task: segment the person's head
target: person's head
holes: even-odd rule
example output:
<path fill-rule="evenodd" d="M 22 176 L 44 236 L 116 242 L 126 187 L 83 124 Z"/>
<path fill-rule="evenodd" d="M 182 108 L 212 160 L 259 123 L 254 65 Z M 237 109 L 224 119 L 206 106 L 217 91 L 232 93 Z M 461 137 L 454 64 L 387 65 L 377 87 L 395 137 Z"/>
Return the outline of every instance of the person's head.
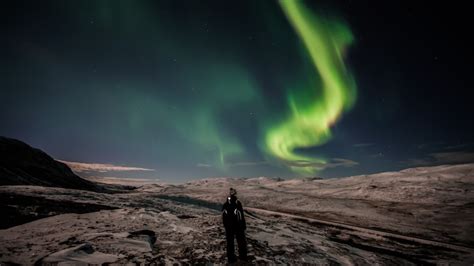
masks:
<path fill-rule="evenodd" d="M 232 196 L 236 196 L 237 192 L 234 188 L 230 188 L 229 191 L 229 195 Z"/>

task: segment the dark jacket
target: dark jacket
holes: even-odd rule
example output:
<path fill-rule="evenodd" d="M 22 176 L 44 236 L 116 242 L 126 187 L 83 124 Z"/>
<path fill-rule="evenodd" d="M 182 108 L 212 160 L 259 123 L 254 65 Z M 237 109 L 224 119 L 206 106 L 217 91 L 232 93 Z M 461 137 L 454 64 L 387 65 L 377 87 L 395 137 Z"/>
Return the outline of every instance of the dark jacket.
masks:
<path fill-rule="evenodd" d="M 222 210 L 222 214 L 224 226 L 226 230 L 236 231 L 241 230 L 246 230 L 246 225 L 243 208 L 241 203 L 236 196 L 229 196 L 226 201 L 223 205 Z"/>

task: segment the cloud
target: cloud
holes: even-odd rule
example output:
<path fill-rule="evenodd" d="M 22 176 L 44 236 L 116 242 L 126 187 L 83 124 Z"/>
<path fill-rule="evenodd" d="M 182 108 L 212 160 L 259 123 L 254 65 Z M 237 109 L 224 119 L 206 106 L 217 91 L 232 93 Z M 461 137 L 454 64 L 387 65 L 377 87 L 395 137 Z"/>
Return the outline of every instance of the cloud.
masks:
<path fill-rule="evenodd" d="M 460 151 L 453 151 L 451 152 L 442 152 L 430 153 L 427 157 L 423 158 L 411 159 L 407 161 L 409 165 L 423 166 L 432 165 L 453 164 L 457 164 L 474 162 L 474 152 Z"/>
<path fill-rule="evenodd" d="M 359 143 L 351 145 L 356 148 L 363 148 L 375 145 L 375 143 Z"/>
<path fill-rule="evenodd" d="M 118 177 L 113 177 L 107 176 L 103 177 L 97 176 L 91 176 L 86 179 L 96 182 L 104 183 L 108 184 L 112 184 L 133 185 L 140 185 L 158 183 L 160 182 L 160 179 L 156 178 L 138 178 Z"/>
<path fill-rule="evenodd" d="M 429 154 L 434 158 L 434 160 L 438 162 L 448 163 L 457 163 L 474 162 L 474 152 L 457 151 L 453 152 L 441 152 Z"/>
<path fill-rule="evenodd" d="M 341 167 L 352 167 L 358 165 L 359 165 L 359 163 L 355 161 L 347 159 L 341 158 L 333 158 L 328 162 L 324 163 L 318 162 L 313 162 L 304 160 L 294 161 L 285 161 L 284 163 L 289 166 L 296 167 L 314 167 L 315 169 L 322 170 L 330 168 Z"/>
<path fill-rule="evenodd" d="M 269 163 L 266 161 L 254 161 L 256 162 L 250 161 L 245 161 L 241 162 L 237 162 L 229 163 L 227 165 L 230 167 L 248 166 L 250 166 L 265 165 Z"/>
<path fill-rule="evenodd" d="M 199 163 L 195 166 L 205 168 L 210 168 L 213 166 L 209 164 Z"/>
<path fill-rule="evenodd" d="M 305 160 L 289 161 L 280 161 L 284 164 L 289 167 L 311 167 L 318 170 L 322 170 L 330 168 L 341 167 L 352 167 L 358 165 L 359 163 L 352 160 L 341 158 L 333 158 L 328 162 L 324 163 L 318 162 L 313 162 Z M 226 163 L 226 167 L 249 167 L 263 165 L 267 165 L 271 163 L 267 161 L 243 161 L 241 162 L 234 162 Z M 214 166 L 210 164 L 199 163 L 195 166 L 205 168 L 213 168 Z"/>
<path fill-rule="evenodd" d="M 466 143 L 454 145 L 452 145 L 444 147 L 444 150 L 457 150 L 461 149 L 470 148 L 474 146 L 474 143 L 470 142 L 472 143 Z"/>
<path fill-rule="evenodd" d="M 58 160 L 59 161 L 66 164 L 67 165 L 75 172 L 79 173 L 90 172 L 98 172 L 102 173 L 109 172 L 135 171 L 156 171 L 153 169 L 141 168 L 139 167 L 121 166 L 110 164 L 90 163 L 72 162 L 68 161 Z"/>
<path fill-rule="evenodd" d="M 359 163 L 355 161 L 347 159 L 339 158 L 333 158 L 330 162 L 326 164 L 325 168 L 345 167 L 352 167 L 358 165 L 359 165 Z"/>
<path fill-rule="evenodd" d="M 252 166 L 265 165 L 270 163 L 267 161 L 243 161 L 241 162 L 231 162 L 225 163 L 225 166 L 228 167 L 241 167 Z M 210 168 L 214 167 L 210 164 L 199 163 L 195 166 L 199 167 L 206 168 Z"/>
<path fill-rule="evenodd" d="M 421 150 L 429 150 L 440 149 L 444 144 L 445 146 L 445 142 L 441 142 L 440 141 L 436 142 L 432 142 L 422 143 L 417 145 L 417 148 Z"/>
<path fill-rule="evenodd" d="M 384 154 L 380 152 L 378 153 L 369 155 L 369 157 L 374 158 L 380 158 L 384 157 Z"/>

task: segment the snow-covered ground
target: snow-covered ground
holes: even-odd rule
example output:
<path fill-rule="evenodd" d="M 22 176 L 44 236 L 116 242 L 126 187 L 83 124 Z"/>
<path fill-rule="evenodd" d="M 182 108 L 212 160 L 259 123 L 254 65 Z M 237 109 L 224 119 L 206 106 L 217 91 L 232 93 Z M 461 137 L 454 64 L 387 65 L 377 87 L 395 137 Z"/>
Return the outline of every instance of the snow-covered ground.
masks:
<path fill-rule="evenodd" d="M 251 264 L 314 264 L 373 265 L 377 264 L 406 265 L 427 263 L 472 265 L 474 258 L 474 164 L 459 165 L 408 169 L 404 171 L 326 180 L 282 180 L 267 178 L 210 178 L 178 185 L 164 184 L 144 184 L 135 190 L 124 193 L 108 194 L 69 189 L 28 186 L 0 186 L 0 196 L 9 201 L 7 210 L 18 209 L 20 214 L 51 216 L 5 229 L 0 230 L 0 263 L 43 264 L 66 262 L 70 263 L 99 264 L 103 263 L 182 264 L 225 264 L 225 238 L 219 209 L 230 187 L 236 188 L 240 199 L 247 210 L 247 237 Z M 76 204 L 74 213 L 67 213 L 72 201 Z M 21 206 L 27 200 L 28 206 Z"/>

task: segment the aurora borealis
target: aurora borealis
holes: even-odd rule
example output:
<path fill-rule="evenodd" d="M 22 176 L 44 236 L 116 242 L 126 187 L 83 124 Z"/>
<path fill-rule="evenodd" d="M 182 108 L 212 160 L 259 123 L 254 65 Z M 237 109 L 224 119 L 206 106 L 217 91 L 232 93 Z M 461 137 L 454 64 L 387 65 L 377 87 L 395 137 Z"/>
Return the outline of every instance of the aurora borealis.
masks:
<path fill-rule="evenodd" d="M 268 130 L 265 143 L 269 153 L 289 164 L 291 169 L 301 172 L 315 173 L 319 166 L 324 166 L 324 160 L 296 154 L 295 149 L 322 145 L 330 139 L 330 126 L 336 122 L 342 111 L 352 106 L 355 95 L 355 83 L 345 67 L 343 60 L 343 51 L 353 38 L 349 29 L 338 22 L 326 21 L 314 15 L 304 7 L 300 1 L 291 1 L 285 0 L 280 3 L 290 21 L 302 40 L 319 77 L 320 83 L 312 85 L 314 91 L 319 84 L 320 89 L 320 94 L 308 94 L 311 98 L 308 105 L 294 97 L 294 92 L 290 91 L 289 102 L 291 109 L 291 114 L 287 121 Z"/>
<path fill-rule="evenodd" d="M 332 177 L 398 169 L 428 163 L 438 163 L 445 152 L 469 152 L 474 142 L 469 99 L 471 95 L 467 52 L 460 54 L 466 44 L 459 39 L 467 30 L 462 17 L 442 23 L 437 20 L 447 7 L 397 3 L 359 3 L 348 1 L 195 1 L 102 0 L 69 2 L 50 0 L 41 2 L 27 1 L 8 2 L 2 10 L 2 59 L 0 82 L 0 135 L 19 139 L 44 150 L 57 159 L 81 163 L 107 164 L 154 171 L 123 173 L 98 173 L 105 176 L 147 177 L 178 181 L 213 176 L 263 176 L 296 177 L 315 176 Z"/>

